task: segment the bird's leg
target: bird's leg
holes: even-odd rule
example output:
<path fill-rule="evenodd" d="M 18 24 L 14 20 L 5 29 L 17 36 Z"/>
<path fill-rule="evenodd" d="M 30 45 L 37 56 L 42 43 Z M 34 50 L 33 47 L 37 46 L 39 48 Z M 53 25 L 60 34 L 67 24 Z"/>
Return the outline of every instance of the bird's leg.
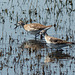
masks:
<path fill-rule="evenodd" d="M 35 41 L 39 35 L 40 34 L 36 34 L 35 37 Z"/>
<path fill-rule="evenodd" d="M 39 34 L 38 32 L 35 36 L 35 41 L 39 35 Z M 42 40 L 44 36 L 41 34 L 40 37 L 41 41 Z"/>
<path fill-rule="evenodd" d="M 41 41 L 43 39 L 43 35 L 41 33 L 40 37 Z"/>

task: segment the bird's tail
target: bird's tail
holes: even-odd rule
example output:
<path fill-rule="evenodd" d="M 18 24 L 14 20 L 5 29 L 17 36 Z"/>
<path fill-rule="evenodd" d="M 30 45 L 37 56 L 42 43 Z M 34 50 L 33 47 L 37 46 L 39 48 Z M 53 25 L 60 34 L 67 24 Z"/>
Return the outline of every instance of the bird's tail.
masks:
<path fill-rule="evenodd" d="M 49 26 L 45 26 L 50 28 L 54 25 L 47 25 Z"/>
<path fill-rule="evenodd" d="M 47 30 L 51 28 L 52 26 L 53 25 L 49 25 L 47 26 L 42 30 L 40 31 L 40 35 L 43 34 L 45 34 Z"/>
<path fill-rule="evenodd" d="M 67 42 L 67 44 L 75 44 L 75 42 Z"/>
<path fill-rule="evenodd" d="M 49 26 L 45 26 L 47 27 L 42 30 L 48 31 L 47 30 L 52 27 L 52 25 L 47 25 Z"/>

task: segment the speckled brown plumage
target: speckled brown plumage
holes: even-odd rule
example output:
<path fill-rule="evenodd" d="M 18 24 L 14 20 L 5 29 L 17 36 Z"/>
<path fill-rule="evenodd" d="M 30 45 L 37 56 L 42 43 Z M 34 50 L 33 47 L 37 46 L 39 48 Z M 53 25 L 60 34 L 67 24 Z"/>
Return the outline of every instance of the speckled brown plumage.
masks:
<path fill-rule="evenodd" d="M 64 40 L 58 38 L 52 37 L 47 35 L 47 33 L 45 33 L 45 39 L 47 43 L 60 44 L 75 44 L 72 42 L 68 42 Z"/>
<path fill-rule="evenodd" d="M 37 23 L 32 23 L 24 25 L 24 29 L 27 31 L 38 30 L 42 30 L 49 27 L 52 27 L 52 25 L 47 26 Z"/>
<path fill-rule="evenodd" d="M 40 31 L 45 29 L 46 30 L 47 30 L 53 26 L 51 25 L 46 26 L 38 23 L 36 23 L 24 24 L 24 22 L 23 21 L 19 21 L 17 25 L 19 26 L 19 25 L 23 26 L 24 29 L 28 32 L 36 36 L 36 35 L 40 33 Z"/>

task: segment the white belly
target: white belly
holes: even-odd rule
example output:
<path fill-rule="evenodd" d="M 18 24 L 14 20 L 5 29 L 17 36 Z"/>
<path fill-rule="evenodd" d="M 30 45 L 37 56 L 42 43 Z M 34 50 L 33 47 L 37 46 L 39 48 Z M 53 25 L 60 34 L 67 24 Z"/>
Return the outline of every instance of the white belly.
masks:
<path fill-rule="evenodd" d="M 49 38 L 45 37 L 45 41 L 48 43 L 51 43 L 51 41 L 49 41 Z"/>
<path fill-rule="evenodd" d="M 41 32 L 39 31 L 41 30 L 37 30 L 35 31 L 28 31 L 28 33 L 35 35 Z"/>
<path fill-rule="evenodd" d="M 53 43 L 50 41 L 45 39 L 47 43 Z"/>
<path fill-rule="evenodd" d="M 45 40 L 47 43 L 51 43 L 56 44 L 55 42 L 51 42 L 50 40 L 51 38 L 45 36 Z"/>

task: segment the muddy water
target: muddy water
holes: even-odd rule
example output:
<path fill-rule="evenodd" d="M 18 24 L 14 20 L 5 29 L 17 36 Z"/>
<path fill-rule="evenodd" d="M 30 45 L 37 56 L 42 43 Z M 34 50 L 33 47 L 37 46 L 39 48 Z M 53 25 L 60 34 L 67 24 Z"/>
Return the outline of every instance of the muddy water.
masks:
<path fill-rule="evenodd" d="M 53 27 L 47 31 L 48 35 L 59 38 L 69 41 L 75 41 L 75 0 L 38 0 L 0 0 L 0 75 L 75 75 L 75 45 L 68 45 L 70 46 L 65 45 L 61 46 L 62 45 L 54 45 L 45 43 L 45 40 L 41 40 L 39 39 L 40 37 L 35 41 L 34 36 L 27 33 L 22 27 L 18 27 L 17 29 L 13 29 L 15 28 L 15 25 L 18 21 L 23 20 L 26 24 L 31 23 L 40 23 L 46 25 L 54 25 L 54 27 Z"/>

